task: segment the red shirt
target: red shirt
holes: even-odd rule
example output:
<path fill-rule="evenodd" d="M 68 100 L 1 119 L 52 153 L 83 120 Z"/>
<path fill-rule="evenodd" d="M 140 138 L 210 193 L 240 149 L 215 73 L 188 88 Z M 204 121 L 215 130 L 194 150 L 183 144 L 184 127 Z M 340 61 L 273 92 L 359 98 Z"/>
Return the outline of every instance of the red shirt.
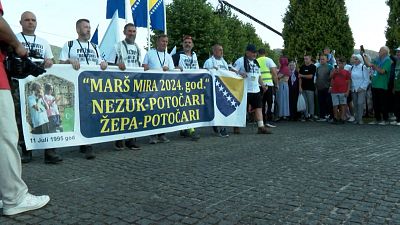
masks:
<path fill-rule="evenodd" d="M 5 58 L 5 54 L 4 52 L 0 52 L 0 89 L 5 89 L 10 90 L 10 86 L 8 80 L 7 75 L 4 68 L 4 64 L 3 63 Z M 2 17 L 3 13 L 3 9 L 0 1 L 0 14 Z"/>
<path fill-rule="evenodd" d="M 339 71 L 333 73 L 331 83 L 332 86 L 331 93 L 346 93 L 348 90 L 348 82 L 350 82 L 351 76 L 349 71 L 343 69 L 339 69 Z"/>

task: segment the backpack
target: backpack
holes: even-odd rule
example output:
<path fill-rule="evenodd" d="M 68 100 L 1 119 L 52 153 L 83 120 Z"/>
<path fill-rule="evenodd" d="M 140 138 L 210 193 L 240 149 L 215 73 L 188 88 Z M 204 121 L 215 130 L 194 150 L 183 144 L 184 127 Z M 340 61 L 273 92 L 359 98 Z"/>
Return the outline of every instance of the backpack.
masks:
<path fill-rule="evenodd" d="M 73 42 L 75 41 L 71 40 L 69 41 L 68 42 L 68 48 L 69 46 L 68 54 L 68 58 L 70 58 L 70 52 L 73 45 Z M 90 42 L 92 46 L 95 50 L 97 57 L 98 59 L 99 57 L 99 55 L 95 44 L 91 42 Z"/>

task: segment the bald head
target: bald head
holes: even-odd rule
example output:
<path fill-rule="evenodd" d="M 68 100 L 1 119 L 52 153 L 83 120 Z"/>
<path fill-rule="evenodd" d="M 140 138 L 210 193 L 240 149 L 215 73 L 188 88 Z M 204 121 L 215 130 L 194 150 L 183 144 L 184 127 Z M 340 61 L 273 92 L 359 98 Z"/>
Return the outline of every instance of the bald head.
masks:
<path fill-rule="evenodd" d="M 35 14 L 29 11 L 25 11 L 27 12 L 22 13 L 20 23 L 22 27 L 22 33 L 26 35 L 34 35 L 37 24 L 36 18 Z"/>

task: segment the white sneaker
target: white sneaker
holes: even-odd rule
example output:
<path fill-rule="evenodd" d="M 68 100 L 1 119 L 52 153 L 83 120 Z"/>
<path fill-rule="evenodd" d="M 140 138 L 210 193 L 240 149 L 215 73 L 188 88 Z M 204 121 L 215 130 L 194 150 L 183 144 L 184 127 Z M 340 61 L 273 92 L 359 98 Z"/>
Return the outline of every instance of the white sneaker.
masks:
<path fill-rule="evenodd" d="M 350 116 L 348 120 L 348 122 L 354 122 L 355 120 L 356 119 L 352 116 Z"/>
<path fill-rule="evenodd" d="M 385 125 L 389 124 L 385 121 L 382 121 L 377 124 L 381 125 Z"/>
<path fill-rule="evenodd" d="M 371 125 L 375 125 L 379 123 L 376 121 L 372 121 L 367 124 Z"/>
<path fill-rule="evenodd" d="M 41 208 L 46 205 L 49 201 L 50 200 L 49 196 L 45 195 L 39 196 L 35 196 L 27 192 L 26 196 L 22 202 L 18 205 L 14 207 L 8 208 L 3 208 L 3 215 L 13 215 L 28 211 L 37 209 Z"/>
<path fill-rule="evenodd" d="M 397 122 L 396 121 L 392 121 L 391 120 L 390 125 L 397 125 Z"/>
<path fill-rule="evenodd" d="M 271 128 L 276 128 L 276 126 L 272 124 L 268 123 L 266 123 L 265 126 Z"/>

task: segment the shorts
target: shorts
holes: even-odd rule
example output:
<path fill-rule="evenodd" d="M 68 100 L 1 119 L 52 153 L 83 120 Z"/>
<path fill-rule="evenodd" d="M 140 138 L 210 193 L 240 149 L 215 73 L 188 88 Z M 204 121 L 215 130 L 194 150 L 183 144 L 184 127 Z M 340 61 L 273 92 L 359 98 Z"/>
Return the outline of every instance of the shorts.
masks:
<path fill-rule="evenodd" d="M 259 93 L 248 93 L 247 96 L 247 103 L 254 109 L 258 108 L 262 108 L 262 95 L 259 91 Z"/>
<path fill-rule="evenodd" d="M 331 94 L 332 100 L 332 102 L 333 106 L 344 105 L 348 104 L 347 103 L 347 98 L 344 93 L 333 93 Z"/>

